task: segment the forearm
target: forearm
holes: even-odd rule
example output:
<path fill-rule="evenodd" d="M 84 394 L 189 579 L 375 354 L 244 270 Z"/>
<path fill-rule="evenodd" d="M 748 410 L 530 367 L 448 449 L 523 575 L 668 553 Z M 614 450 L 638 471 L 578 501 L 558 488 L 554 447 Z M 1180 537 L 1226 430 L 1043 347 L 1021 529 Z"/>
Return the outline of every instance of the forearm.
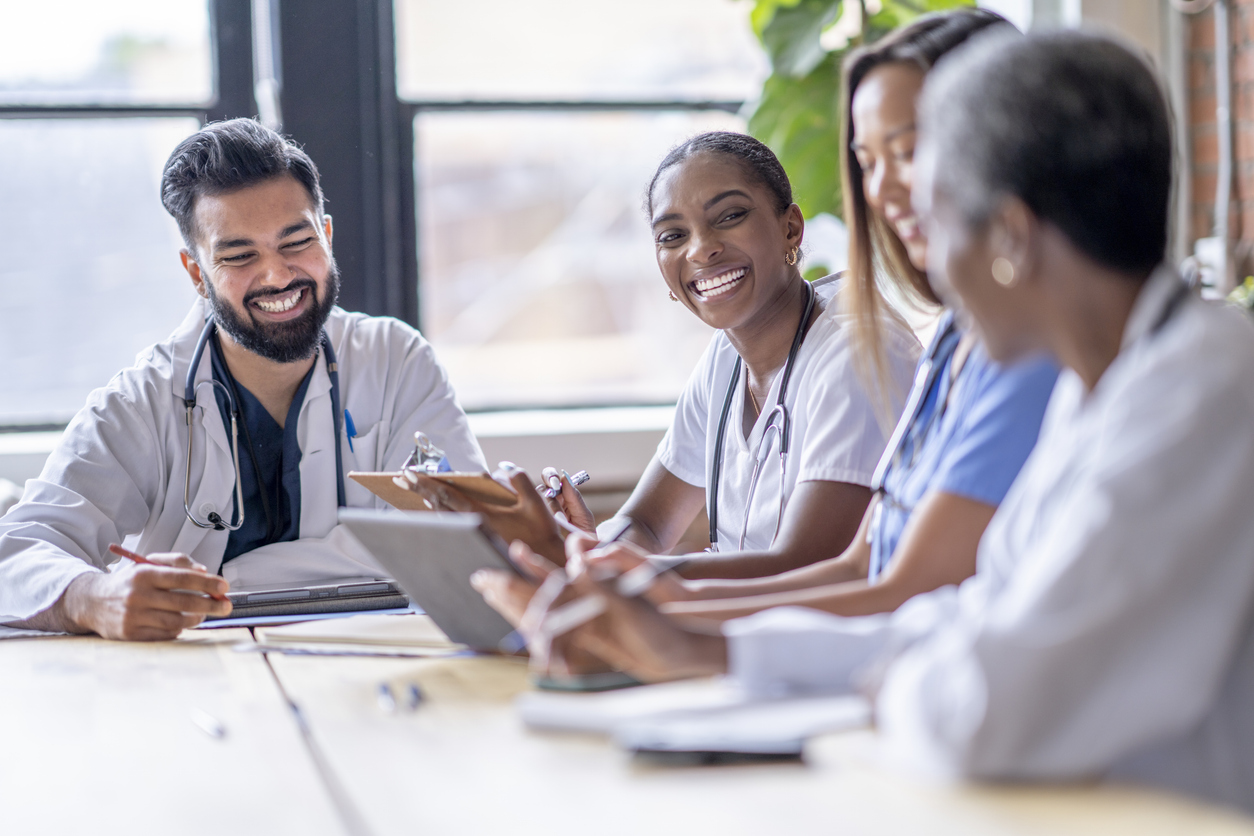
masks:
<path fill-rule="evenodd" d="M 862 579 L 865 575 L 865 569 L 858 561 L 857 556 L 848 552 L 844 555 L 769 576 L 754 578 L 714 578 L 688 580 L 685 585 L 694 600 L 738 598 L 807 589 Z"/>
<path fill-rule="evenodd" d="M 4 626 L 41 631 L 84 634 L 93 632 L 92 628 L 86 625 L 90 622 L 90 591 L 98 573 L 90 572 L 79 575 L 73 579 L 59 598 L 48 608 L 25 619 L 6 623 Z"/>
<path fill-rule="evenodd" d="M 744 596 L 701 600 L 679 601 L 664 604 L 659 608 L 668 615 L 697 617 L 715 621 L 726 621 L 776 607 L 799 606 L 843 616 L 871 615 L 895 611 L 909 596 L 894 588 L 869 585 L 866 580 L 861 579 L 825 586 L 796 589 Z"/>

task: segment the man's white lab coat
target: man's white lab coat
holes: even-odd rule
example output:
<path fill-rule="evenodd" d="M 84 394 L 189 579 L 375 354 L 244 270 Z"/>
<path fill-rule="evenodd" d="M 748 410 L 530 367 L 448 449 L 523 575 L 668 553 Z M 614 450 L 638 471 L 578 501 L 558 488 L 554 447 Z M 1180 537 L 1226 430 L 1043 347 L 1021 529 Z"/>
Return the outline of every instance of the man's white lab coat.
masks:
<path fill-rule="evenodd" d="M 47 462 L 39 478 L 28 482 L 22 501 L 0 520 L 0 623 L 27 618 L 52 606 L 74 577 L 114 562 L 107 545 L 124 541 L 137 552 L 185 552 L 235 585 L 371 574 L 379 569 L 337 523 L 336 459 L 329 376 L 320 350 L 298 419 L 301 491 L 300 539 L 266 546 L 221 565 L 229 532 L 198 528 L 187 519 L 183 507 L 188 438 L 183 397 L 188 367 L 208 313 L 208 303 L 199 299 L 172 337 L 142 352 L 136 363 L 91 394 Z M 335 308 L 324 326 L 337 355 L 342 407 L 351 413 L 358 434 L 350 447 L 341 435 L 344 472 L 397 469 L 413 449 L 413 433 L 420 429 L 445 451 L 454 470 L 484 470 L 483 455 L 432 348 L 418 332 L 396 319 L 369 317 Z M 193 424 L 190 507 L 202 521 L 210 511 L 232 519 L 234 472 L 228 436 L 210 385 L 200 386 Z M 346 503 L 351 507 L 386 507 L 366 489 L 346 478 Z M 203 352 L 195 382 L 212 380 L 210 351 Z"/>
<path fill-rule="evenodd" d="M 979 544 L 977 575 L 962 584 L 912 599 L 892 618 L 847 619 L 796 609 L 770 611 L 726 625 L 732 668 L 760 689 L 779 690 L 850 688 L 852 671 L 877 655 L 890 659 L 877 700 L 877 723 L 886 740 L 901 758 L 946 773 L 987 778 L 1058 780 L 1102 775 L 1157 784 L 1254 810 L 1254 437 L 1254 330 L 1244 314 L 1188 299 L 1156 334 L 1151 332 L 1177 282 L 1173 274 L 1156 272 L 1139 296 L 1127 326 L 1121 351 L 1091 393 L 1071 370 L 1060 376 L 1035 449 Z"/>

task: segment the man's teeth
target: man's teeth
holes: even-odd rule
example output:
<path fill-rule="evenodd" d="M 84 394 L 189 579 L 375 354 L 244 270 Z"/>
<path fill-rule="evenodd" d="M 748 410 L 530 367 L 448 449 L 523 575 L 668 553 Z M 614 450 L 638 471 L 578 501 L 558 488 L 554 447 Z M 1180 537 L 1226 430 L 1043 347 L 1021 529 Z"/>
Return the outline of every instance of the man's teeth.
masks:
<path fill-rule="evenodd" d="M 302 296 L 304 289 L 300 288 L 285 296 L 277 297 L 272 297 L 268 300 L 256 299 L 255 304 L 264 311 L 272 313 L 280 313 L 291 309 L 298 303 Z"/>
<path fill-rule="evenodd" d="M 698 293 L 707 298 L 719 295 L 731 289 L 732 285 L 739 280 L 747 273 L 745 267 L 710 278 L 700 279 L 695 282 L 694 286 Z"/>

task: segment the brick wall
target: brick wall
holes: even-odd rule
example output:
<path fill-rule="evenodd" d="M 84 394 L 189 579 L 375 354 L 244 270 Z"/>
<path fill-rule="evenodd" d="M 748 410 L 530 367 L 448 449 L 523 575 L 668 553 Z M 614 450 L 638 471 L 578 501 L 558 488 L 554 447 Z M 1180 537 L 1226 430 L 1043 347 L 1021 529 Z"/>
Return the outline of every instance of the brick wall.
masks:
<path fill-rule="evenodd" d="M 1254 114 L 1254 0 L 1230 0 L 1231 74 L 1232 81 L 1234 170 L 1229 227 L 1236 249 L 1238 280 L 1254 271 Z M 1216 101 L 1213 9 L 1187 17 L 1187 57 L 1190 137 L 1192 157 L 1191 235 L 1194 239 L 1211 235 L 1213 231 L 1218 148 L 1215 113 Z"/>

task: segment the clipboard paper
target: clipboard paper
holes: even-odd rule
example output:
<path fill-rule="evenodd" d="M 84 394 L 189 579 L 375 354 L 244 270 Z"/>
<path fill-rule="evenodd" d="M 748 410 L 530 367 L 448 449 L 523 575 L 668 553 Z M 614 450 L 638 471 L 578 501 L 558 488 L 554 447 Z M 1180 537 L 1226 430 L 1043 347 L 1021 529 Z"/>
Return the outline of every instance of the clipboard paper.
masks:
<path fill-rule="evenodd" d="M 485 504 L 502 506 L 514 504 L 517 498 L 515 494 L 485 473 L 438 473 L 431 477 L 455 487 L 471 498 Z M 360 484 L 394 507 L 403 510 L 430 511 L 419 494 L 400 488 L 393 482 L 393 478 L 401 476 L 401 472 L 362 472 L 352 471 L 347 474 L 349 478 Z"/>

